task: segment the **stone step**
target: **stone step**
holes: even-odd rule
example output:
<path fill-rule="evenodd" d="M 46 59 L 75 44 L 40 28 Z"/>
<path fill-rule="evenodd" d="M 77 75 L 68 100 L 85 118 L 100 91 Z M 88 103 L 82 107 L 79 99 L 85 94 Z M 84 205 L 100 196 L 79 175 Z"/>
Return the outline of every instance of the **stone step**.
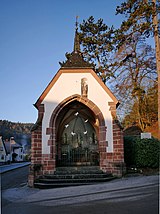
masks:
<path fill-rule="evenodd" d="M 96 178 L 92 179 L 64 179 L 59 180 L 45 179 L 41 179 L 35 182 L 34 185 L 35 188 L 43 189 L 54 188 L 66 187 L 73 186 L 88 185 L 104 182 L 110 181 L 116 178 L 112 176 L 113 177 L 100 178 L 94 179 Z"/>
<path fill-rule="evenodd" d="M 38 180 L 39 183 L 83 183 L 98 182 L 103 182 L 113 179 L 113 177 L 106 177 L 102 178 L 78 178 L 74 179 L 76 178 L 72 179 L 73 178 L 67 179 L 51 179 L 43 178 Z"/>
<path fill-rule="evenodd" d="M 89 182 L 85 183 L 47 183 L 35 182 L 34 185 L 35 188 L 43 189 L 58 188 L 66 187 L 75 186 L 87 185 L 91 185 L 93 183 L 87 183 Z"/>
<path fill-rule="evenodd" d="M 86 167 L 82 166 L 84 167 L 58 167 L 54 173 L 49 175 L 47 174 L 40 178 L 35 181 L 34 186 L 38 188 L 54 188 L 70 186 L 76 186 L 80 185 L 93 184 L 101 182 L 106 182 L 111 180 L 115 178 L 116 177 L 113 177 L 111 173 L 107 173 L 103 172 L 99 167 L 92 166 L 94 167 Z"/>
<path fill-rule="evenodd" d="M 88 170 L 86 171 L 91 170 L 100 170 L 100 167 L 98 166 L 69 166 L 65 167 L 57 167 L 56 170 L 58 171 L 62 171 L 75 170 L 79 171 L 84 170 Z"/>
<path fill-rule="evenodd" d="M 90 174 L 84 173 L 86 174 L 80 173 L 78 174 L 56 174 L 44 175 L 44 178 L 49 179 L 80 179 L 87 178 L 85 179 L 90 178 L 103 178 L 111 176 L 111 174 L 104 173 L 96 174 Z"/>
<path fill-rule="evenodd" d="M 85 175 L 81 175 L 81 179 L 80 177 L 75 178 L 69 177 L 71 178 L 64 178 L 58 179 L 54 178 L 54 179 L 50 177 L 51 178 L 49 178 L 45 176 L 43 178 L 39 178 L 36 182 L 35 180 L 34 186 L 37 188 L 54 188 L 70 186 L 76 186 L 89 184 L 93 184 L 102 182 L 106 182 L 115 179 L 115 177 L 111 175 L 110 176 L 108 175 L 107 177 L 107 175 L 103 177 L 99 176 L 95 177 L 85 177 Z"/>
<path fill-rule="evenodd" d="M 100 168 L 95 166 L 93 167 L 88 167 L 82 166 L 84 167 L 60 167 L 56 168 L 56 170 L 54 174 L 60 175 L 69 174 L 102 174 L 105 173 L 101 170 L 100 169 Z"/>

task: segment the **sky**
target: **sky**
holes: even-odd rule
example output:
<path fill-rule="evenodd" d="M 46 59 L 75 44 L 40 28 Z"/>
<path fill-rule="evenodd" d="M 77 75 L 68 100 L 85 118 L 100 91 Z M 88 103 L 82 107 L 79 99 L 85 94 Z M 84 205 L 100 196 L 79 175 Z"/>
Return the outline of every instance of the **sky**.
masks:
<path fill-rule="evenodd" d="M 37 119 L 38 111 L 33 105 L 45 89 L 60 67 L 59 61 L 65 61 L 65 52 L 72 52 L 73 48 L 76 15 L 79 16 L 79 23 L 93 15 L 96 21 L 101 17 L 108 26 L 114 25 L 116 27 L 120 26 L 123 17 L 119 15 L 115 15 L 116 6 L 121 4 L 122 0 L 0 0 L 0 120 L 6 120 L 14 122 L 35 123 Z"/>

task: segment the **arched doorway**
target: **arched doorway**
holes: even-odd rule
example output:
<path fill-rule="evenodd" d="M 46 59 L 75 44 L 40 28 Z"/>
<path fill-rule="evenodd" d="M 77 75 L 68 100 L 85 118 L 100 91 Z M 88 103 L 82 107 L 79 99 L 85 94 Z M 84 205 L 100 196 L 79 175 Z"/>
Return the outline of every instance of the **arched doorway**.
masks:
<path fill-rule="evenodd" d="M 56 159 L 56 166 L 95 166 L 99 165 L 99 159 L 98 136 L 98 128 L 95 116 L 93 112 L 87 106 L 80 102 L 76 100 L 74 100 L 64 107 L 59 113 L 57 117 L 56 124 L 56 130 L 57 128 L 56 137 L 56 148 L 57 152 Z"/>

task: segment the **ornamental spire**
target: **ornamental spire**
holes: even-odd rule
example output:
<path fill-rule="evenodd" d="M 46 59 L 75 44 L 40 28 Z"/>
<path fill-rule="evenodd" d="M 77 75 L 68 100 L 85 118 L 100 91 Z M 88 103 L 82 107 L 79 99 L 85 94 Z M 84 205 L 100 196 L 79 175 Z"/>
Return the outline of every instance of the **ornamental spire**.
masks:
<path fill-rule="evenodd" d="M 93 68 L 94 66 L 95 65 L 91 64 L 88 62 L 84 60 L 83 55 L 80 50 L 80 45 L 78 29 L 78 16 L 76 16 L 75 30 L 74 47 L 73 52 L 71 53 L 66 53 L 66 58 L 68 59 L 64 62 L 59 62 L 62 68 Z"/>
<path fill-rule="evenodd" d="M 74 51 L 72 52 L 77 53 L 81 52 L 80 51 L 80 44 L 79 40 L 78 27 L 78 18 L 80 17 L 76 16 L 75 30 L 75 34 L 74 43 Z"/>

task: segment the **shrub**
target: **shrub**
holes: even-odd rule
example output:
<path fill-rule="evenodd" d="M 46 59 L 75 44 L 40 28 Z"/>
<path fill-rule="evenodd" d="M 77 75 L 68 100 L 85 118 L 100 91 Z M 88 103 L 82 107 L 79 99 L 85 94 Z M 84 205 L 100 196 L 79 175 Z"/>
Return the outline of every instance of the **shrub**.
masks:
<path fill-rule="evenodd" d="M 128 136 L 124 138 L 124 160 L 126 164 L 127 167 L 134 166 L 144 168 L 142 167 L 157 168 L 159 167 L 159 163 L 160 145 L 160 141 L 157 139 L 151 138 L 153 139 L 138 139 L 140 138 L 130 136 L 129 138 Z"/>
<path fill-rule="evenodd" d="M 135 149 L 135 162 L 137 167 L 142 167 L 157 168 L 159 167 L 159 163 L 160 145 L 160 141 L 157 140 L 157 139 L 151 138 L 153 139 L 138 139 L 136 140 Z"/>

